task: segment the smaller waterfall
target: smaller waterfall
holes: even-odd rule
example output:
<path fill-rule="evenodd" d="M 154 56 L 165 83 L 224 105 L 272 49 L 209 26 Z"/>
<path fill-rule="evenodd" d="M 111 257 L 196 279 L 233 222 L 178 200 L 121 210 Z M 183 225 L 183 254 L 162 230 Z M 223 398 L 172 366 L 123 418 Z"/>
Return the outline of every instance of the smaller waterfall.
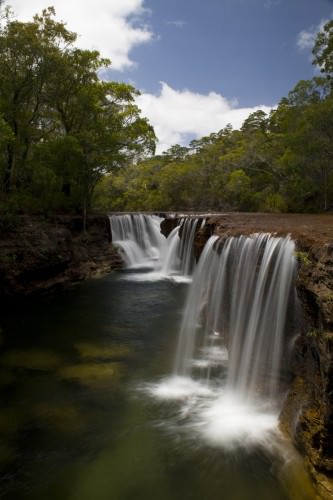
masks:
<path fill-rule="evenodd" d="M 127 269 L 137 269 L 142 268 L 151 272 L 145 276 L 151 279 L 163 279 L 168 278 L 189 280 L 195 266 L 194 245 L 195 232 L 201 219 L 195 218 L 184 218 L 178 226 L 173 229 L 167 239 L 160 233 L 160 226 L 162 218 L 154 215 L 134 214 L 110 216 L 112 242 L 120 248 Z M 142 280 L 146 277 L 141 275 Z"/>
<path fill-rule="evenodd" d="M 179 226 L 173 229 L 167 239 L 167 250 L 163 264 L 163 272 L 169 275 L 177 274 L 188 277 L 192 275 L 195 266 L 194 243 L 195 236 L 200 220 L 197 218 L 184 218 Z"/>
<path fill-rule="evenodd" d="M 161 218 L 155 215 L 133 214 L 110 216 L 111 231 L 113 243 L 119 247 L 127 268 L 131 268 L 146 267 L 155 269 L 159 267 L 160 257 L 165 251 L 166 241 L 160 231 Z"/>

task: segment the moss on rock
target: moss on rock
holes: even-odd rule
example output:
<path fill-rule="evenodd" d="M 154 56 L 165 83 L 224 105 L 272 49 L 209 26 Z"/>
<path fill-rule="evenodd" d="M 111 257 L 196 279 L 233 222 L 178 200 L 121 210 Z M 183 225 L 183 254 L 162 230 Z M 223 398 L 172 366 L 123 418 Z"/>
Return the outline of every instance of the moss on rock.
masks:
<path fill-rule="evenodd" d="M 41 371 L 51 371 L 57 368 L 62 362 L 58 354 L 50 350 L 42 349 L 27 349 L 23 350 L 13 349 L 5 352 L 1 359 L 2 365 L 7 368 L 14 369 L 36 370 Z"/>
<path fill-rule="evenodd" d="M 125 371 L 125 368 L 123 364 L 118 362 L 112 362 L 110 363 L 85 363 L 67 366 L 60 369 L 59 374 L 60 379 L 70 381 L 74 381 L 86 386 L 91 387 L 109 384 L 120 379 L 123 375 Z"/>
<path fill-rule="evenodd" d="M 75 345 L 76 350 L 78 351 L 81 358 L 86 360 L 101 359 L 108 359 L 113 360 L 128 359 L 133 357 L 133 352 L 128 346 L 119 344 L 98 344 L 83 342 Z"/>

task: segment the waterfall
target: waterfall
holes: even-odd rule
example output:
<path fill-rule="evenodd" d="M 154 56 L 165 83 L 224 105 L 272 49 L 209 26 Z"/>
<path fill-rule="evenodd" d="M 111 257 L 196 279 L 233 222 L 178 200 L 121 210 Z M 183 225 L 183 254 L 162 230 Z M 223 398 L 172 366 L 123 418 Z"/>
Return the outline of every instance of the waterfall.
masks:
<path fill-rule="evenodd" d="M 177 274 L 184 276 L 191 276 L 195 265 L 194 244 L 195 234 L 201 219 L 195 218 L 183 218 L 180 225 L 173 229 L 167 239 L 167 250 L 163 264 L 163 272 L 168 275 Z"/>
<path fill-rule="evenodd" d="M 294 251 L 294 244 L 289 237 L 283 238 L 273 237 L 268 234 L 260 234 L 249 237 L 232 237 L 220 241 L 215 235 L 208 240 L 194 275 L 188 298 L 180 334 L 175 364 L 175 372 L 179 375 L 195 377 L 199 367 L 201 375 L 209 379 L 212 373 L 217 373 L 220 378 L 225 380 L 225 387 L 243 400 L 250 399 L 258 392 L 268 398 L 275 398 L 279 376 L 289 300 L 291 296 L 295 262 L 293 255 Z"/>
<path fill-rule="evenodd" d="M 194 244 L 195 233 L 200 221 L 198 218 L 183 218 L 178 226 L 173 229 L 167 239 L 160 233 L 160 224 L 163 219 L 154 215 L 132 214 L 110 216 L 112 241 L 120 250 L 127 269 L 133 269 L 142 268 L 154 271 L 153 277 L 158 279 L 182 277 L 189 278 L 192 274 L 195 265 Z M 153 274 L 149 272 L 149 279 Z"/>
<path fill-rule="evenodd" d="M 113 244 L 119 247 L 123 258 L 127 268 L 140 267 L 158 268 L 161 254 L 163 254 L 165 245 L 165 239 L 160 230 L 161 218 L 155 215 L 133 214 L 127 214 L 123 215 L 116 215 L 110 216 L 111 231 Z"/>
<path fill-rule="evenodd" d="M 152 397 L 163 400 L 179 402 L 178 410 L 165 425 L 170 433 L 186 436 L 197 445 L 198 438 L 211 446 L 229 449 L 260 446 L 274 453 L 283 453 L 284 441 L 278 429 L 279 404 L 282 394 L 282 359 L 286 360 L 287 339 L 292 332 L 293 325 L 292 318 L 294 293 L 293 280 L 295 271 L 294 242 L 289 238 L 274 237 L 269 234 L 222 238 L 214 235 L 207 241 L 193 275 L 193 279 L 189 289 L 179 336 L 173 374 L 143 387 Z"/>

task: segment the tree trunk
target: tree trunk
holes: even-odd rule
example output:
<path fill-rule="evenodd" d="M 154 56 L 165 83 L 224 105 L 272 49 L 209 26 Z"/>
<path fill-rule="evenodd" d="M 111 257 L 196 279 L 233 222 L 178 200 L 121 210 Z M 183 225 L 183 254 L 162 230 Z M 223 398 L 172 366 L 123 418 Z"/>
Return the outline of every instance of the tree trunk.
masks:
<path fill-rule="evenodd" d="M 83 225 L 82 223 L 83 229 L 83 233 L 86 233 L 87 229 L 87 201 L 85 197 L 83 204 Z"/>

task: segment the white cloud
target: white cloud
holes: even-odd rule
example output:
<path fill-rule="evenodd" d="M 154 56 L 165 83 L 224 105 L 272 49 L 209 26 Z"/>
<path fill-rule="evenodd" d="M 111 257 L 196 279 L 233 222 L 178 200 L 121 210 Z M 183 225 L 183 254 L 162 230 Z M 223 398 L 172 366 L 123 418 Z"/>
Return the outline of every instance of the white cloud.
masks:
<path fill-rule="evenodd" d="M 264 7 L 267 9 L 271 9 L 269 8 L 275 7 L 281 4 L 281 0 L 265 0 L 264 3 Z"/>
<path fill-rule="evenodd" d="M 144 93 L 137 98 L 138 105 L 142 111 L 143 116 L 147 117 L 152 125 L 159 140 L 157 152 L 160 153 L 176 143 L 186 145 L 188 137 L 199 138 L 210 133 L 217 132 L 229 123 L 236 129 L 240 127 L 249 114 L 260 109 L 268 113 L 272 108 L 264 105 L 251 108 L 236 108 L 236 101 L 229 101 L 222 95 L 212 92 L 206 95 L 193 92 L 187 89 L 175 90 L 163 81 L 160 95 Z"/>
<path fill-rule="evenodd" d="M 20 20 L 30 20 L 35 13 L 40 13 L 49 3 L 55 7 L 57 18 L 66 22 L 69 29 L 79 34 L 78 45 L 82 48 L 99 50 L 102 56 L 110 58 L 112 62 L 112 69 L 121 70 L 129 68 L 135 64 L 130 58 L 129 54 L 132 48 L 140 44 L 150 42 L 153 38 L 153 32 L 144 24 L 143 19 L 147 12 L 144 8 L 144 0 L 97 0 L 93 1 L 71 0 L 34 0 L 30 2 L 26 0 L 9 0 L 10 4 Z"/>
<path fill-rule="evenodd" d="M 180 20 L 175 20 L 173 21 L 169 21 L 165 24 L 169 25 L 176 26 L 174 27 L 180 28 L 184 27 L 187 23 L 186 21 Z"/>
<path fill-rule="evenodd" d="M 302 30 L 298 35 L 297 40 L 297 47 L 301 50 L 308 50 L 313 48 L 315 41 L 318 32 L 322 30 L 324 26 L 328 21 L 328 19 L 323 19 L 319 24 L 315 26 L 311 26 L 310 28 L 306 30 Z"/>

